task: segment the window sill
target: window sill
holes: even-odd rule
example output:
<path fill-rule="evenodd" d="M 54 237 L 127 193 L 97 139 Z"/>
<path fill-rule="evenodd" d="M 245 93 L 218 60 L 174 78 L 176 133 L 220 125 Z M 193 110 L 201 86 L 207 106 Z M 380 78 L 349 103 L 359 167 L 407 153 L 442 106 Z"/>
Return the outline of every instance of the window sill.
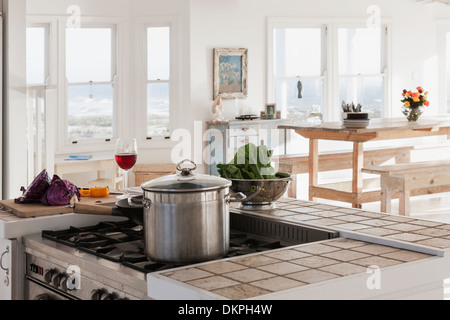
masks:
<path fill-rule="evenodd" d="M 56 156 L 64 156 L 69 154 L 92 153 L 94 154 L 104 152 L 114 152 L 115 144 L 115 139 L 108 142 L 104 141 L 98 142 L 83 142 L 71 145 L 66 145 L 58 149 L 55 153 Z M 171 149 L 175 147 L 178 143 L 178 141 L 174 141 L 163 139 L 156 139 L 152 140 L 144 140 L 138 141 L 138 149 Z"/>

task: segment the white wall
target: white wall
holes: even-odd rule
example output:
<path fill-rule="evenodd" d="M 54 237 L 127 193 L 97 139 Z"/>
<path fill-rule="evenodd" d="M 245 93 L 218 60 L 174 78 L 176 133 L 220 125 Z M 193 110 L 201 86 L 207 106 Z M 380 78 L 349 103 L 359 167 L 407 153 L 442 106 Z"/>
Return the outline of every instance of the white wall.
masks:
<path fill-rule="evenodd" d="M 438 77 L 436 19 L 450 19 L 450 6 L 438 3 L 432 4 L 418 3 L 414 0 L 318 0 L 314 1 L 304 0 L 233 0 L 229 1 L 191 0 L 191 104 L 196 116 L 200 119 L 206 120 L 210 118 L 209 107 L 212 102 L 212 83 L 213 63 L 212 50 L 216 47 L 244 47 L 249 49 L 249 73 L 248 77 L 249 93 L 246 103 L 250 106 L 252 112 L 258 114 L 264 107 L 267 102 L 267 37 L 266 22 L 268 17 L 286 17 L 302 19 L 321 19 L 326 18 L 330 21 L 355 20 L 366 20 L 369 16 L 368 7 L 374 5 L 380 8 L 381 18 L 391 22 L 391 34 L 391 98 L 388 102 L 392 116 L 401 116 L 401 93 L 403 89 L 414 89 L 420 85 L 430 92 L 429 98 L 431 105 L 426 111 L 427 116 L 443 113 L 445 106 L 438 104 L 439 89 L 437 81 Z M 242 106 L 236 106 L 234 100 L 224 104 L 227 116 L 232 119 Z M 320 143 L 320 149 L 329 149 L 352 148 L 347 143 Z M 307 153 L 308 147 L 306 139 L 296 137 L 297 149 Z M 341 108 L 338 103 L 335 108 Z"/>
<path fill-rule="evenodd" d="M 27 127 L 25 122 L 22 120 L 26 118 L 26 84 L 25 53 L 25 0 L 3 0 L 4 26 L 4 43 L 5 47 L 4 54 L 4 80 L 3 129 L 3 199 L 10 199 L 21 195 L 20 187 L 27 185 L 27 142 L 26 133 Z"/>
<path fill-rule="evenodd" d="M 426 110 L 426 114 L 437 114 L 443 111 L 437 102 L 438 92 L 437 38 L 435 19 L 450 19 L 450 6 L 439 4 L 428 4 L 418 3 L 414 0 L 274 0 L 168 0 L 164 1 L 146 0 L 27 0 L 28 14 L 64 14 L 69 5 L 78 4 L 82 9 L 82 14 L 92 15 L 125 17 L 130 25 L 135 17 L 149 15 L 178 15 L 182 17 L 183 32 L 182 37 L 183 62 L 182 71 L 183 82 L 182 91 L 182 104 L 179 117 L 175 124 L 175 128 L 187 128 L 193 133 L 194 122 L 209 120 L 213 117 L 210 110 L 213 99 L 213 49 L 217 47 L 224 48 L 243 47 L 249 49 L 248 76 L 248 98 L 240 101 L 224 101 L 225 115 L 231 119 L 241 111 L 259 114 L 267 102 L 267 28 L 266 23 L 268 17 L 296 17 L 300 19 L 327 18 L 331 20 L 340 19 L 368 19 L 367 8 L 371 5 L 379 6 L 382 18 L 390 20 L 392 27 L 391 67 L 392 81 L 392 98 L 390 103 L 393 116 L 401 116 L 401 91 L 421 85 L 429 91 L 430 108 Z M 171 149 L 140 149 L 139 163 L 170 162 Z M 133 102 L 133 82 L 131 73 L 126 73 L 131 85 L 127 89 L 126 101 Z M 130 58 L 134 43 L 130 38 L 128 52 Z M 134 118 L 130 114 L 129 122 L 131 126 Z"/>
<path fill-rule="evenodd" d="M 208 118 L 209 114 L 200 113 L 209 106 L 212 94 L 212 49 L 216 47 L 244 47 L 249 49 L 249 96 L 247 100 L 252 109 L 256 113 L 263 109 L 266 102 L 267 56 L 267 40 L 266 17 L 297 17 L 301 19 L 327 18 L 331 21 L 346 19 L 351 20 L 368 18 L 367 8 L 372 5 L 380 6 L 381 17 L 392 21 L 392 105 L 394 115 L 400 115 L 400 93 L 405 88 L 412 89 L 419 85 L 429 89 L 431 103 L 437 95 L 437 64 L 435 14 L 439 12 L 439 18 L 450 18 L 450 6 L 439 4 L 420 4 L 413 0 L 386 1 L 382 0 L 347 0 L 343 1 L 325 0 L 312 1 L 306 0 L 235 0 L 229 1 L 191 0 L 191 70 L 195 70 L 191 75 L 192 92 L 191 101 L 198 110 L 199 117 Z M 237 111 L 232 101 L 226 111 L 231 118 Z M 429 113 L 438 113 L 438 106 L 434 104 Z M 411 78 L 414 72 L 415 79 Z"/>

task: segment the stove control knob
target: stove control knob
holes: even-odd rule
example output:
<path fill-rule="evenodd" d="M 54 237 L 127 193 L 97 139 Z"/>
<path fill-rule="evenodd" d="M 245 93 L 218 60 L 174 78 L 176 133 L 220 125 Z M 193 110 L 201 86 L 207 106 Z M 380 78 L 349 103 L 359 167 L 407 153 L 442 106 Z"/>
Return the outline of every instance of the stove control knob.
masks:
<path fill-rule="evenodd" d="M 68 291 L 67 280 L 68 282 L 68 276 L 65 274 L 61 274 L 59 278 L 59 285 L 60 285 L 62 290 L 64 291 Z"/>
<path fill-rule="evenodd" d="M 119 300 L 119 299 L 118 295 L 114 293 L 109 293 L 111 294 L 106 294 L 102 296 L 101 300 Z"/>
<path fill-rule="evenodd" d="M 91 294 L 91 300 L 102 300 L 106 295 L 107 294 L 105 290 L 103 289 L 95 289 L 97 290 L 93 290 Z"/>
<path fill-rule="evenodd" d="M 53 275 L 55 274 L 56 270 L 52 269 L 50 269 L 45 272 L 44 277 L 45 282 L 49 283 L 49 285 L 52 281 Z"/>
<path fill-rule="evenodd" d="M 55 272 L 52 277 L 52 280 L 51 281 L 54 287 L 58 287 L 60 286 L 60 282 L 63 275 L 60 272 L 56 271 Z"/>

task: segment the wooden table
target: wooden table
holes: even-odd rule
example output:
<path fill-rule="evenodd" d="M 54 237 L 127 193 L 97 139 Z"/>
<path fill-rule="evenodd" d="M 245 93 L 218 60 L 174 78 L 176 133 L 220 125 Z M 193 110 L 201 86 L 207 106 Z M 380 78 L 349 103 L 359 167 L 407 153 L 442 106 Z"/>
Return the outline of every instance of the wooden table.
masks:
<path fill-rule="evenodd" d="M 343 126 L 341 122 L 334 122 L 324 123 L 320 126 L 315 127 L 306 125 L 282 125 L 277 128 L 284 129 L 292 129 L 298 134 L 309 139 L 309 201 L 320 198 L 352 203 L 352 207 L 357 208 L 361 208 L 362 203 L 372 202 L 380 200 L 380 190 L 363 192 L 363 179 L 361 171 L 364 163 L 363 148 L 363 142 L 397 139 L 423 137 L 450 134 L 450 116 L 437 116 L 435 117 L 423 117 L 419 119 L 417 123 L 410 123 L 404 118 L 396 118 L 371 120 L 370 125 L 366 128 L 347 128 Z M 352 180 L 351 191 L 343 191 L 318 185 L 318 139 L 329 140 L 346 141 L 353 142 L 352 173 Z"/>

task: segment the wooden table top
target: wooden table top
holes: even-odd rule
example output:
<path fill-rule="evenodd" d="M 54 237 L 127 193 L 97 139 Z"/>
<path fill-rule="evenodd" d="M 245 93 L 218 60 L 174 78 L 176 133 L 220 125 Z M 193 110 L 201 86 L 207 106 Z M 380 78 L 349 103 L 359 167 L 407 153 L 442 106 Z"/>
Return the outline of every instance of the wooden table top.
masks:
<path fill-rule="evenodd" d="M 319 126 L 312 126 L 308 124 L 279 125 L 278 129 L 293 129 L 299 134 L 307 138 L 327 139 L 332 140 L 359 141 L 380 140 L 417 137 L 433 135 L 447 134 L 450 129 L 450 116 L 446 115 L 444 116 L 436 116 L 422 117 L 416 122 L 409 122 L 404 118 L 391 118 L 375 119 L 371 120 L 369 126 L 365 128 L 361 128 L 345 127 L 342 122 L 325 122 Z"/>
<path fill-rule="evenodd" d="M 403 130 L 433 128 L 446 127 L 450 126 L 450 116 L 431 116 L 429 117 L 422 117 L 416 122 L 409 122 L 404 118 L 389 118 L 375 119 L 371 120 L 369 126 L 365 128 L 359 128 L 345 127 L 342 122 L 325 122 L 319 126 L 312 126 L 308 124 L 279 125 L 279 128 L 286 129 L 298 129 L 312 131 L 340 131 L 363 132 L 368 132 L 390 130 Z"/>

